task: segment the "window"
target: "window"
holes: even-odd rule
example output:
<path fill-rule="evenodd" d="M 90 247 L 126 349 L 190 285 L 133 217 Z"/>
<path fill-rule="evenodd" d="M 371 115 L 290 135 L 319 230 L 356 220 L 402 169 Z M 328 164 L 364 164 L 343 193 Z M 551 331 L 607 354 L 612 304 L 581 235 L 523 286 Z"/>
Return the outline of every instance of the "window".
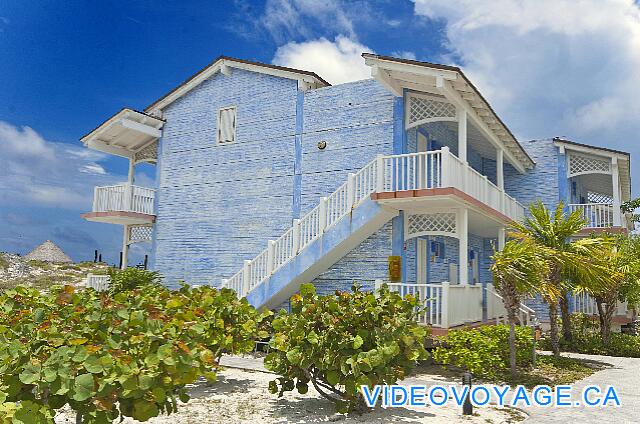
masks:
<path fill-rule="evenodd" d="M 223 143 L 231 143 L 235 141 L 236 119 L 236 106 L 221 108 L 218 110 L 217 129 L 217 142 L 222 144 Z"/>

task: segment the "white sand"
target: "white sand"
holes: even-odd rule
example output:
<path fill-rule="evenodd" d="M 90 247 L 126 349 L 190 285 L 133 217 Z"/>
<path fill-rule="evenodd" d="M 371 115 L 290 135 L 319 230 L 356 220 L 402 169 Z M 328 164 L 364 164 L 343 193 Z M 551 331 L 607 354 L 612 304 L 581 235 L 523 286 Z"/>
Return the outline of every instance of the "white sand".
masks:
<path fill-rule="evenodd" d="M 323 398 L 311 387 L 306 395 L 299 395 L 297 391 L 286 393 L 281 399 L 267 391 L 268 382 L 276 377 L 272 374 L 227 368 L 219 372 L 219 380 L 214 384 L 208 385 L 204 383 L 195 385 L 191 389 L 192 399 L 186 404 L 181 404 L 176 414 L 152 418 L 148 423 L 161 424 L 175 423 L 186 424 L 221 423 L 227 424 L 238 423 L 308 423 L 331 422 L 358 423 L 486 423 L 507 423 L 522 420 L 523 416 L 518 412 L 506 409 L 502 410 L 493 407 L 475 408 L 475 416 L 463 417 L 458 406 L 414 408 L 410 409 L 400 408 L 377 409 L 367 414 L 346 416 L 334 413 L 333 404 Z M 65 413 L 56 417 L 56 423 L 75 423 L 74 415 Z M 136 423 L 131 419 L 125 419 L 123 423 Z"/>

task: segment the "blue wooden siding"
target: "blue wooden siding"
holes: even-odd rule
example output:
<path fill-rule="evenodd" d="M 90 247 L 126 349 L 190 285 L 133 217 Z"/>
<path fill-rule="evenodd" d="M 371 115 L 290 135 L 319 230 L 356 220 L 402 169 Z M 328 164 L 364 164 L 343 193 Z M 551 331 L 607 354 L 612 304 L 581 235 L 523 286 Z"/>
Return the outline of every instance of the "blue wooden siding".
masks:
<path fill-rule="evenodd" d="M 163 158 L 160 164 L 158 208 L 155 241 L 155 268 L 161 271 L 169 285 L 181 280 L 194 284 L 220 284 L 222 278 L 227 278 L 240 269 L 244 259 L 250 259 L 266 248 L 267 240 L 278 236 L 291 225 L 294 187 L 294 169 L 297 85 L 296 81 L 235 69 L 229 77 L 218 73 L 164 110 L 167 121 L 161 141 Z M 223 145 L 216 144 L 217 109 L 233 105 L 237 107 L 236 143 Z"/>

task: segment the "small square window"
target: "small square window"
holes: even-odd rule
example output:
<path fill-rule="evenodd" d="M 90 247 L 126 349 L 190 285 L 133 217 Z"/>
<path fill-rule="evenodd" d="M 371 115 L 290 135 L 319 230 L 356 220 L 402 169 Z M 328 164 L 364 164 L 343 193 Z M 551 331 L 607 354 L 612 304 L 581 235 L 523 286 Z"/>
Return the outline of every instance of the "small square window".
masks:
<path fill-rule="evenodd" d="M 236 106 L 221 108 L 218 110 L 217 127 L 217 142 L 222 144 L 223 143 L 231 143 L 235 141 L 236 121 Z"/>

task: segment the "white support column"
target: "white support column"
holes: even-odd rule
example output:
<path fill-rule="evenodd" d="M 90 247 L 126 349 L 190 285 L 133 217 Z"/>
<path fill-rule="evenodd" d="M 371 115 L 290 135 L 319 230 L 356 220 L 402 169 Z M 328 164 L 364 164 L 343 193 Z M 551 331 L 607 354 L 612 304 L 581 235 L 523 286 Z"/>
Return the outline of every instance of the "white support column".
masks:
<path fill-rule="evenodd" d="M 502 148 L 498 148 L 496 152 L 496 180 L 498 188 L 504 191 L 504 152 Z"/>
<path fill-rule="evenodd" d="M 467 111 L 461 108 L 457 108 L 458 132 L 458 158 L 467 164 Z"/>
<path fill-rule="evenodd" d="M 506 230 L 504 227 L 500 227 L 498 231 L 498 251 L 502 251 L 504 247 L 506 242 Z"/>
<path fill-rule="evenodd" d="M 619 178 L 619 172 L 617 158 L 613 156 L 612 161 L 612 168 L 613 208 L 613 226 L 622 226 L 621 211 L 620 209 L 621 205 L 620 191 Z"/>
<path fill-rule="evenodd" d="M 457 228 L 459 244 L 459 282 L 462 286 L 468 284 L 468 277 L 469 273 L 468 268 L 468 209 L 463 208 L 458 211 L 458 224 Z"/>
<path fill-rule="evenodd" d="M 135 170 L 135 165 L 134 158 L 129 158 L 128 180 L 128 182 L 129 186 L 130 185 L 134 184 Z"/>
<path fill-rule="evenodd" d="M 129 232 L 129 225 L 123 225 L 123 230 L 124 228 L 123 235 L 122 256 L 122 260 L 121 269 L 126 269 L 128 265 L 128 254 L 129 246 L 128 242 Z"/>
<path fill-rule="evenodd" d="M 450 151 L 449 147 L 445 146 L 441 148 L 440 175 L 440 179 L 438 187 L 440 188 L 444 187 L 448 187 L 452 185 L 450 181 L 451 163 L 452 158 L 450 156 Z"/>
<path fill-rule="evenodd" d="M 450 299 L 450 282 L 444 282 L 440 285 L 442 285 L 441 314 L 441 328 L 449 328 L 449 309 L 448 307 Z"/>

